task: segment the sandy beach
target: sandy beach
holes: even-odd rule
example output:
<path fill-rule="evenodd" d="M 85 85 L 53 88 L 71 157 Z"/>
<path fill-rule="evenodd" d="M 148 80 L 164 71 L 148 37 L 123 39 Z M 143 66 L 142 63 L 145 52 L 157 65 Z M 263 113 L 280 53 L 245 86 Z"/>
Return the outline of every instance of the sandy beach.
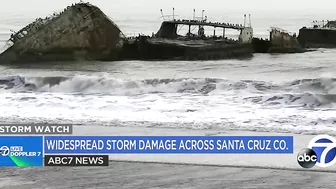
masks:
<path fill-rule="evenodd" d="M 197 188 L 201 189 L 206 188 L 213 189 L 224 188 L 228 189 L 233 188 L 240 188 L 249 189 L 256 188 L 260 189 L 291 188 L 296 189 L 305 188 L 309 189 L 322 188 L 329 189 L 334 187 L 336 183 L 335 178 L 335 173 L 308 171 L 253 168 L 238 168 L 222 166 L 208 166 L 186 165 L 143 163 L 119 162 L 110 162 L 110 166 L 105 168 L 27 168 L 23 169 L 15 168 L 3 168 L 0 174 L 0 189 L 23 189 L 28 188 L 43 189 L 86 188 L 84 189 L 94 188 L 98 189 L 109 188 L 163 188 L 167 189 L 180 188 Z"/>

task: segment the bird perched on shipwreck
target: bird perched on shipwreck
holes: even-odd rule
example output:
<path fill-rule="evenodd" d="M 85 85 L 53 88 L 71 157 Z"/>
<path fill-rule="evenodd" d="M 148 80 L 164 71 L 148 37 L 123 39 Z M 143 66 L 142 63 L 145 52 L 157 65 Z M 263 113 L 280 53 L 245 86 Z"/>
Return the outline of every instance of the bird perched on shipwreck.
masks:
<path fill-rule="evenodd" d="M 139 39 L 131 42 L 129 41 L 124 44 L 124 48 L 135 59 L 162 59 L 171 60 L 169 59 L 178 60 L 209 60 L 233 58 L 251 57 L 253 54 L 253 45 L 252 47 L 253 31 L 251 24 L 247 26 L 240 24 L 234 24 L 218 22 L 210 22 L 203 16 L 199 19 L 184 20 L 176 19 L 170 19 L 163 21 L 158 32 L 151 37 L 149 36 L 139 36 Z M 226 30 L 230 29 L 241 31 L 237 40 L 231 39 L 226 36 Z M 186 35 L 182 35 L 178 34 L 178 29 L 186 25 L 188 29 Z M 206 36 L 204 27 L 213 27 L 213 35 Z M 216 28 L 222 29 L 223 33 L 216 36 Z M 198 30 L 196 34 L 192 33 L 192 27 Z M 246 14 L 245 16 L 245 23 L 246 21 Z"/>
<path fill-rule="evenodd" d="M 66 7 L 64 11 L 49 18 L 41 19 L 37 19 L 32 23 L 12 35 L 10 40 L 13 44 L 5 52 L 0 55 L 0 63 L 15 62 L 32 62 L 55 61 L 84 60 L 123 60 L 134 59 L 149 60 L 156 59 L 177 60 L 194 59 L 192 60 L 239 58 L 253 55 L 253 49 L 252 45 L 253 31 L 251 24 L 247 26 L 240 24 L 235 24 L 214 22 L 210 22 L 205 18 L 198 19 L 186 20 L 176 20 L 175 18 L 163 21 L 161 27 L 157 33 L 152 36 L 139 36 L 131 39 L 124 36 L 122 32 L 114 22 L 110 19 L 97 7 L 88 3 L 81 3 Z M 238 40 L 228 39 L 225 35 L 226 29 L 232 29 L 240 31 Z M 184 36 L 177 35 L 177 29 L 179 25 L 189 26 L 189 32 Z M 204 26 L 215 28 L 213 36 L 205 36 L 204 30 Z M 216 28 L 223 29 L 223 35 L 215 35 Z M 198 28 L 198 34 L 192 34 L 190 27 Z"/>
<path fill-rule="evenodd" d="M 12 44 L 7 50 L 0 55 L 0 63 L 13 62 L 27 62 L 50 61 L 75 60 L 77 59 L 110 60 L 117 59 L 122 49 L 124 36 L 118 27 L 97 7 L 88 3 L 78 3 L 66 8 L 60 13 L 44 19 L 37 19 L 32 23 L 17 32 L 12 34 L 10 41 Z"/>

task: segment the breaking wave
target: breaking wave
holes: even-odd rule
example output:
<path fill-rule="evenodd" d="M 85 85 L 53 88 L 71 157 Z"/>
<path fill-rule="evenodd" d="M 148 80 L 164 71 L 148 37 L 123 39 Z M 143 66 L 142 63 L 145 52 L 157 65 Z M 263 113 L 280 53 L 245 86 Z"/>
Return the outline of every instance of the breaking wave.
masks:
<path fill-rule="evenodd" d="M 250 90 L 265 91 L 278 88 L 280 87 L 269 83 L 258 81 L 245 80 L 243 81 L 233 82 L 228 80 L 211 78 L 189 78 L 167 79 L 130 80 L 114 78 L 85 76 L 65 77 L 31 77 L 9 76 L 7 77 L 0 78 L 0 89 L 20 91 L 53 92 L 76 93 L 88 94 L 92 93 L 109 94 L 121 94 L 126 95 L 152 93 L 198 93 L 207 94 L 215 90 L 222 91 L 237 91 Z"/>
<path fill-rule="evenodd" d="M 295 89 L 296 88 L 300 90 L 303 90 L 317 92 L 327 94 L 336 94 L 336 78 L 320 78 L 316 79 L 308 79 L 296 80 L 289 84 Z"/>
<path fill-rule="evenodd" d="M 7 91 L 9 90 L 17 92 L 43 92 L 60 93 L 93 94 L 126 95 L 133 95 L 159 93 L 194 93 L 202 95 L 230 95 L 235 94 L 243 97 L 243 100 L 258 104 L 269 105 L 285 105 L 305 107 L 309 108 L 324 107 L 329 107 L 336 103 L 336 78 L 324 78 L 296 80 L 288 83 L 277 84 L 268 82 L 248 80 L 234 81 L 212 78 L 193 78 L 161 79 L 132 80 L 104 77 L 84 76 L 64 77 L 32 77 L 10 76 L 0 78 L 0 89 Z"/>
<path fill-rule="evenodd" d="M 334 108 L 336 103 L 336 94 L 320 94 L 304 93 L 302 94 L 281 94 L 277 95 L 257 96 L 244 98 L 245 100 L 260 104 L 271 106 L 275 106 L 277 105 L 284 106 L 282 105 L 294 107 L 311 108 Z"/>
<path fill-rule="evenodd" d="M 153 93 L 207 93 L 215 89 L 217 81 L 213 79 L 194 79 L 190 78 L 172 79 L 162 79 L 132 80 L 102 77 L 81 76 L 69 77 L 31 77 L 9 76 L 10 77 L 0 78 L 0 88 L 6 90 L 13 90 L 21 92 L 29 91 L 40 92 L 72 93 L 89 94 L 101 94 L 124 95 L 131 95 Z"/>

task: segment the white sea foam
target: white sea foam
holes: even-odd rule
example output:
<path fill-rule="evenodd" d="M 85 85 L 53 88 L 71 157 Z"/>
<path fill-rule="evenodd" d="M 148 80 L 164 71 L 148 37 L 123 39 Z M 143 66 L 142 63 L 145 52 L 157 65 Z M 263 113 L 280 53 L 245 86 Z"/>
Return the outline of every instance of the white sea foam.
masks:
<path fill-rule="evenodd" d="M 156 123 L 159 128 L 161 123 L 172 123 L 169 127 L 181 127 L 198 129 L 203 128 L 243 129 L 264 131 L 293 132 L 299 133 L 306 132 L 318 133 L 327 131 L 336 132 L 334 127 L 336 123 L 335 112 L 336 95 L 330 94 L 330 86 L 334 85 L 333 79 L 325 80 L 318 79 L 308 80 L 299 80 L 280 84 L 257 81 L 232 81 L 220 79 L 209 79 L 204 78 L 131 80 L 91 76 L 76 76 L 74 77 L 32 77 L 28 78 L 16 77 L 6 77 L 1 80 L 3 88 L 0 94 L 2 113 L 1 117 L 3 121 L 35 121 L 86 123 L 93 123 L 105 125 L 126 122 L 143 122 Z M 300 92 L 301 88 L 311 92 Z"/>

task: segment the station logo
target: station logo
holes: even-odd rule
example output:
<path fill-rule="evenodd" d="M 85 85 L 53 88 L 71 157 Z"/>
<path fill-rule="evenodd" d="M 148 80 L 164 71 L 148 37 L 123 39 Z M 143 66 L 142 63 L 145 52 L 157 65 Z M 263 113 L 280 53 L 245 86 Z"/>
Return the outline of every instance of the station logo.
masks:
<path fill-rule="evenodd" d="M 8 156 L 9 154 L 9 148 L 6 146 L 2 146 L 0 149 L 0 155 L 3 156 Z"/>
<path fill-rule="evenodd" d="M 17 166 L 21 167 L 34 166 L 43 166 L 43 136 L 0 136 L 0 166 Z"/>
<path fill-rule="evenodd" d="M 315 166 L 315 165 L 322 168 L 330 167 L 336 163 L 336 140 L 332 137 L 328 135 L 320 135 L 315 137 L 309 142 L 308 147 L 303 149 L 298 153 L 297 160 L 300 166 L 304 168 L 311 168 Z"/>
<path fill-rule="evenodd" d="M 33 156 L 40 156 L 41 154 L 41 152 L 28 152 L 24 150 L 23 146 L 9 146 L 11 147 L 6 146 L 2 146 L 0 149 L 0 152 L 1 156 L 8 156 L 19 157 L 23 157 L 28 156 L 26 157 Z"/>

